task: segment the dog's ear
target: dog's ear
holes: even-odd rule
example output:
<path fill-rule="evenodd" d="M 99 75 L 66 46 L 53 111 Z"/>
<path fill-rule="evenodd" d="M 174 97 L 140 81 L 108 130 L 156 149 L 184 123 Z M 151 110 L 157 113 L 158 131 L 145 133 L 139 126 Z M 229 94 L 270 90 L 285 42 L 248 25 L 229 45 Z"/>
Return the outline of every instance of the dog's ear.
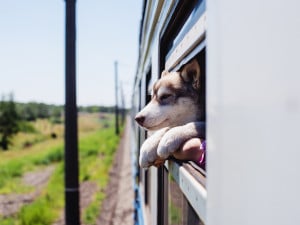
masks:
<path fill-rule="evenodd" d="M 181 76 L 185 82 L 193 83 L 192 84 L 194 89 L 199 89 L 200 87 L 200 68 L 199 64 L 196 59 L 194 59 L 183 67 L 181 72 Z"/>

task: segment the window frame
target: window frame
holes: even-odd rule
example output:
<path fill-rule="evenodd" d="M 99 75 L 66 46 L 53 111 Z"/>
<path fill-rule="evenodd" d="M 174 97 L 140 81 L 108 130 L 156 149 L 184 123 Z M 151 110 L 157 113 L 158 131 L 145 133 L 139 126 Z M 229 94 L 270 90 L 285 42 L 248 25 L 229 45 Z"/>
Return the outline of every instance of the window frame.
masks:
<path fill-rule="evenodd" d="M 205 5 L 205 0 L 193 1 L 192 3 L 188 1 L 178 1 L 167 19 L 168 22 L 164 26 L 160 35 L 160 70 L 177 71 L 185 64 L 203 51 L 205 51 L 206 43 L 205 37 L 206 31 L 206 14 L 205 10 L 201 13 L 193 11 L 196 4 L 198 6 L 198 10 L 202 10 Z M 202 222 L 206 224 L 206 201 L 207 197 L 206 182 L 206 172 L 192 162 L 180 162 L 172 160 L 168 160 L 163 166 L 163 170 L 167 171 L 175 180 L 190 206 L 188 210 L 193 210 Z M 164 190 L 160 190 L 165 194 L 164 205 L 168 204 L 169 199 L 165 199 L 168 191 L 168 184 L 164 186 Z M 185 33 L 180 32 L 183 27 L 189 27 L 189 29 L 185 29 Z M 173 46 L 175 38 L 176 39 L 180 40 Z M 197 16 L 195 18 L 191 18 L 192 13 Z M 164 176 L 164 185 L 168 182 Z M 168 42 L 172 42 L 172 46 L 169 45 Z"/>

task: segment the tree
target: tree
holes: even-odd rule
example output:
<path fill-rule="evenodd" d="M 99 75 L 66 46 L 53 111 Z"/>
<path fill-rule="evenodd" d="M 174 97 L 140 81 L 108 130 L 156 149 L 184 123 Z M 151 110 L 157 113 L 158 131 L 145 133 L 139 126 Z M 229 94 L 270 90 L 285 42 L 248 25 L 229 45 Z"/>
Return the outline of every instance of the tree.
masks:
<path fill-rule="evenodd" d="M 9 94 L 9 99 L 7 102 L 3 96 L 0 102 L 0 146 L 3 150 L 7 150 L 11 141 L 12 136 L 17 133 L 19 129 L 18 125 L 19 119 L 20 118 L 17 112 L 14 100 L 13 99 L 13 94 Z"/>

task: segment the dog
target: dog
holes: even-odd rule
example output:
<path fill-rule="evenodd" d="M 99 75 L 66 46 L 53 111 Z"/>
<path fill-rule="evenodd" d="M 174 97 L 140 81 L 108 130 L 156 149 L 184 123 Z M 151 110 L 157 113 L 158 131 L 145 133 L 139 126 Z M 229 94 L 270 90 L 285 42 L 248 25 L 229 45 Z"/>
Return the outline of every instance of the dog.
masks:
<path fill-rule="evenodd" d="M 174 153 L 186 141 L 194 137 L 205 137 L 205 122 L 202 121 L 205 115 L 201 102 L 200 90 L 202 86 L 200 80 L 200 67 L 198 61 L 195 59 L 183 66 L 183 68 L 177 72 L 173 72 L 163 71 L 159 80 L 154 83 L 153 87 L 151 100 L 135 117 L 136 122 L 142 127 L 153 134 L 145 140 L 141 147 L 139 161 L 140 167 L 147 168 L 153 165 L 158 167 L 164 163 L 166 159 Z"/>

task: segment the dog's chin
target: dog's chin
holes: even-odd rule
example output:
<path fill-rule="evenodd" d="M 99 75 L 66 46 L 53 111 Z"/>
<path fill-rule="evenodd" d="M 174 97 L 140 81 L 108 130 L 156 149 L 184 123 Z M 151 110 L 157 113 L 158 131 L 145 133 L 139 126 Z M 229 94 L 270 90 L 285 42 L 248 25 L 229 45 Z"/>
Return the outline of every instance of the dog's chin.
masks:
<path fill-rule="evenodd" d="M 154 125 L 144 125 L 143 123 L 143 127 L 147 130 L 151 131 L 155 131 L 163 128 L 167 126 L 168 122 L 168 119 L 166 119 L 164 120 L 158 124 Z"/>

